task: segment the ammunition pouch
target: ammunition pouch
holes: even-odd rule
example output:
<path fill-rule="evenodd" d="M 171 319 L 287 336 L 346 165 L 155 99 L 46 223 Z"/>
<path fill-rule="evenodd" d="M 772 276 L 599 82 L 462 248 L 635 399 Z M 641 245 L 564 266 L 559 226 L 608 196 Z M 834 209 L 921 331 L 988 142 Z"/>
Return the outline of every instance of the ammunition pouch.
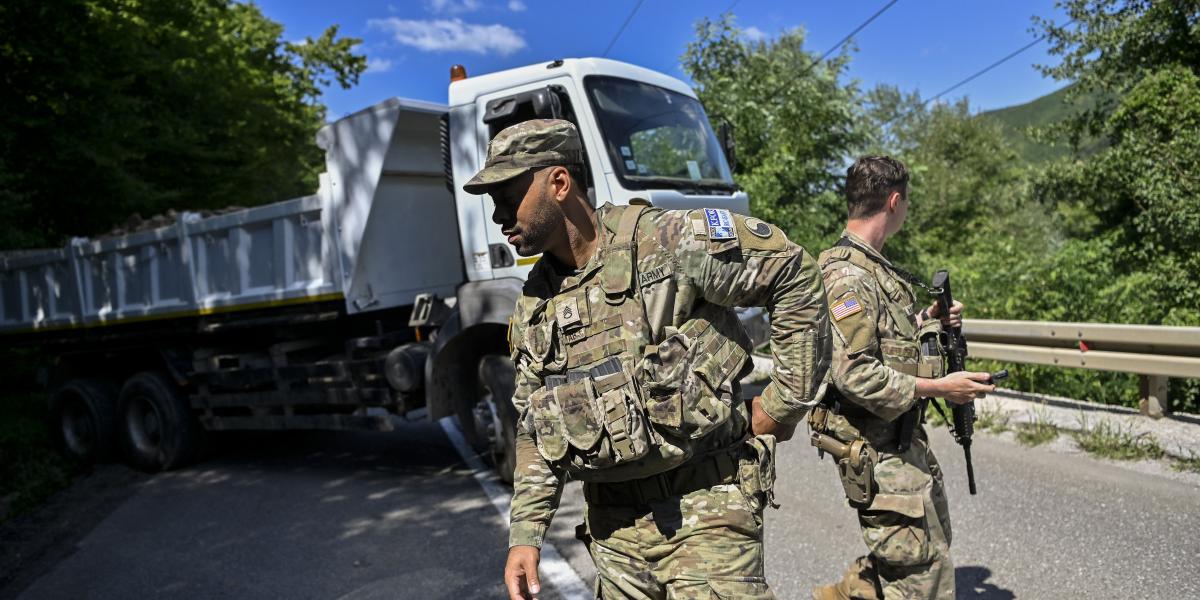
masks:
<path fill-rule="evenodd" d="M 619 359 L 614 357 L 591 369 L 571 371 L 565 375 L 546 377 L 546 386 L 531 395 L 530 400 L 538 450 L 545 459 L 552 462 L 566 459 L 579 470 L 600 469 L 634 461 L 646 455 L 650 448 L 650 436 L 634 383 L 622 368 Z"/>
<path fill-rule="evenodd" d="M 753 510 L 758 511 L 769 505 L 774 508 L 779 508 L 779 504 L 775 502 L 774 486 L 776 479 L 776 439 L 774 435 L 758 435 L 746 441 L 748 451 L 739 464 L 739 485 L 743 494 L 748 500 Z"/>

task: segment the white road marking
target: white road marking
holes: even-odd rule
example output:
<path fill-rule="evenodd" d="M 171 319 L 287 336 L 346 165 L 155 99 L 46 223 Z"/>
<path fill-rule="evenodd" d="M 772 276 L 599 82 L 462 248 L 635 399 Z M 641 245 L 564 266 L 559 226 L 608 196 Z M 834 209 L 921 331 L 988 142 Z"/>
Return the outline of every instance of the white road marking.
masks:
<path fill-rule="evenodd" d="M 496 474 L 484 464 L 480 457 L 470 448 L 462 434 L 454 417 L 447 416 L 440 419 L 439 423 L 461 457 L 471 470 L 474 477 L 500 515 L 503 522 L 507 528 L 510 516 L 510 495 Z M 548 540 L 542 545 L 539 569 L 543 582 L 547 582 L 566 600 L 585 600 L 594 597 L 579 575 Z"/>

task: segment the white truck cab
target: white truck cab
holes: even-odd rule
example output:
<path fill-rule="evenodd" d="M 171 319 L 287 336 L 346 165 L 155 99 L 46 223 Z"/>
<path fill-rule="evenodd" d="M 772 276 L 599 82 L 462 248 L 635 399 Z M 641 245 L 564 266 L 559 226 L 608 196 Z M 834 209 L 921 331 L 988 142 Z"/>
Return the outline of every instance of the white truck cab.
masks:
<path fill-rule="evenodd" d="M 748 213 L 748 196 L 735 186 L 724 152 L 695 93 L 683 82 L 654 71 L 613 60 L 590 58 L 558 60 L 451 82 L 449 92 L 449 146 L 454 182 L 465 182 L 483 166 L 489 139 L 507 126 L 532 118 L 563 118 L 578 126 L 588 163 L 589 194 L 597 205 L 607 202 L 622 205 L 639 196 L 662 208 L 718 207 Z M 467 279 L 473 281 L 511 277 L 523 279 L 536 258 L 518 258 L 490 217 L 493 207 L 490 197 L 469 195 L 456 184 L 454 190 Z"/>

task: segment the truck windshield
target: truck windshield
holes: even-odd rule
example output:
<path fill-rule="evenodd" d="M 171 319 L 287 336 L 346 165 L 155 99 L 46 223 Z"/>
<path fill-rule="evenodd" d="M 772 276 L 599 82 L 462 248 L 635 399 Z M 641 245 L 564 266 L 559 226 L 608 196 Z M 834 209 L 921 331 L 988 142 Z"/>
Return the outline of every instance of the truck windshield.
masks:
<path fill-rule="evenodd" d="M 732 180 L 729 168 L 701 104 L 691 97 L 656 86 L 621 78 L 605 76 L 588 76 L 584 83 L 597 116 L 608 154 L 623 185 L 630 189 L 645 189 L 649 187 L 664 187 L 709 194 L 714 190 L 729 192 L 737 189 Z"/>

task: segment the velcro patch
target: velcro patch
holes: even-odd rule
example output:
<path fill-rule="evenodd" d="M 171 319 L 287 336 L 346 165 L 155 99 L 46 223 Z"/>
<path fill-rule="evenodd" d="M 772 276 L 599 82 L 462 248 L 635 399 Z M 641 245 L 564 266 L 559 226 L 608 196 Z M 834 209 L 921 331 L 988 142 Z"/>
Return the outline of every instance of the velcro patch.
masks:
<path fill-rule="evenodd" d="M 862 305 L 855 295 L 851 294 L 836 303 L 830 307 L 830 312 L 835 321 L 840 321 L 845 318 L 863 311 Z"/>
<path fill-rule="evenodd" d="M 639 286 L 645 286 L 658 281 L 664 279 L 672 273 L 671 268 L 669 264 L 664 264 L 638 273 L 638 280 Z"/>
<path fill-rule="evenodd" d="M 581 322 L 578 304 L 576 297 L 567 297 L 558 300 L 556 307 L 556 319 L 560 327 L 564 329 Z"/>
<path fill-rule="evenodd" d="M 761 238 L 766 239 L 770 238 L 772 234 L 771 227 L 766 223 L 756 218 L 751 217 L 745 220 L 745 228 L 751 233 Z"/>
<path fill-rule="evenodd" d="M 737 234 L 732 215 L 729 210 L 723 209 L 703 209 L 708 232 L 708 236 L 710 240 L 716 241 L 737 239 Z"/>

